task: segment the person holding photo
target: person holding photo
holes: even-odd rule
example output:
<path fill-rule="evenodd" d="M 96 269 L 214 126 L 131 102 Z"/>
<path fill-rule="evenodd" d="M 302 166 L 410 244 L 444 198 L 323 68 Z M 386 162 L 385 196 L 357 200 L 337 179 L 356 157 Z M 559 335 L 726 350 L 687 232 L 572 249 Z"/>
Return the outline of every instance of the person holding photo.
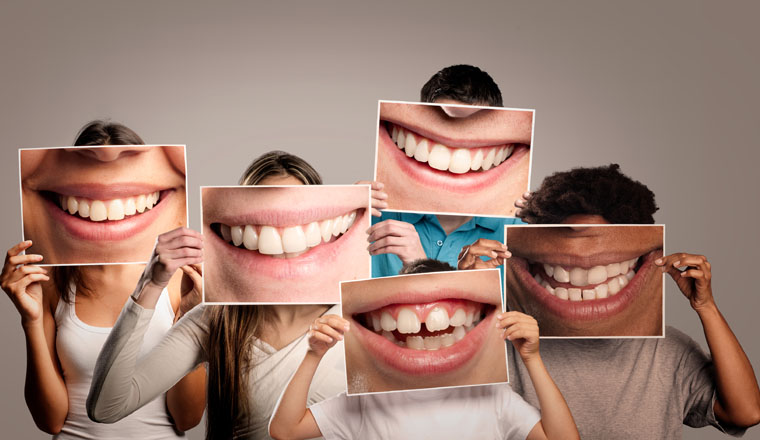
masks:
<path fill-rule="evenodd" d="M 343 394 L 308 407 L 306 396 L 323 357 L 337 344 L 343 340 L 343 336 L 349 329 L 350 322 L 336 315 L 329 315 L 318 318 L 311 326 L 309 336 L 309 348 L 296 372 L 285 390 L 269 425 L 270 436 L 277 439 L 303 439 L 323 436 L 327 439 L 439 438 L 443 439 L 482 438 L 532 439 L 568 439 L 579 438 L 571 413 L 562 396 L 544 367 L 539 350 L 538 325 L 532 317 L 516 312 L 498 314 L 495 324 L 504 338 L 511 341 L 528 369 L 530 377 L 537 390 L 542 410 L 540 414 L 537 409 L 527 404 L 506 384 L 487 385 L 348 396 Z M 404 273 L 446 270 L 444 264 L 427 264 L 423 262 L 413 262 L 415 270 L 403 270 Z"/>
<path fill-rule="evenodd" d="M 738 340 L 719 310 L 712 292 L 710 263 L 705 256 L 678 252 L 659 258 L 653 263 L 672 278 L 700 319 L 710 352 L 709 356 L 686 334 L 670 326 L 666 327 L 665 338 L 647 339 L 611 339 L 545 340 L 541 346 L 546 365 L 575 414 L 583 439 L 636 438 L 681 438 L 684 425 L 694 427 L 713 426 L 724 433 L 741 436 L 747 428 L 760 423 L 760 390 L 752 367 Z M 617 164 L 592 168 L 577 168 L 548 176 L 538 190 L 519 203 L 519 213 L 528 223 L 599 224 L 613 223 L 634 224 L 652 224 L 657 207 L 653 193 L 644 185 L 621 173 Z M 514 390 L 534 405 L 538 398 L 525 365 L 510 355 L 510 376 Z M 480 256 L 488 257 L 473 246 L 468 250 L 472 258 L 461 261 L 459 269 L 481 268 Z"/>
<path fill-rule="evenodd" d="M 87 416 L 85 402 L 92 378 L 96 358 L 130 292 L 124 288 L 135 283 L 143 269 L 143 265 L 127 264 L 117 265 L 63 266 L 48 268 L 35 266 L 48 256 L 34 253 L 23 255 L 33 244 L 29 239 L 8 250 L 0 280 L 0 284 L 20 313 L 27 346 L 27 365 L 25 391 L 26 403 L 38 428 L 61 439 L 114 439 L 132 436 L 148 439 L 183 438 L 182 432 L 199 424 L 205 405 L 205 371 L 202 367 L 179 377 L 166 393 L 154 396 L 141 411 L 115 425 L 103 425 L 92 422 Z M 113 166 L 120 156 L 133 157 L 140 155 L 142 140 L 135 132 L 120 124 L 95 121 L 83 127 L 74 144 L 86 147 L 105 145 L 128 145 L 123 147 L 108 147 L 108 151 L 96 148 L 77 149 L 67 154 L 78 155 L 93 168 L 106 164 Z M 145 350 L 158 342 L 177 319 L 201 300 L 192 290 L 182 290 L 180 276 L 171 279 L 159 293 L 157 312 L 147 324 Z M 184 218 L 184 195 L 182 203 L 167 204 L 164 214 L 173 218 L 175 214 Z"/>

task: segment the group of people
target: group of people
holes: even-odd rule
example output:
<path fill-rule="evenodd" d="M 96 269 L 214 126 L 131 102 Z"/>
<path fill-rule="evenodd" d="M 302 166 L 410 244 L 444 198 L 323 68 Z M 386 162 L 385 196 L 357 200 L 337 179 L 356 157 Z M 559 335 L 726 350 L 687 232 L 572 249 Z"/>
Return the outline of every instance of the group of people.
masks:
<path fill-rule="evenodd" d="M 718 309 L 711 288 L 710 264 L 704 256 L 676 253 L 659 258 L 655 264 L 671 276 L 702 322 L 711 356 L 686 335 L 668 326 L 664 339 L 624 339 L 540 340 L 536 319 L 513 310 L 499 315 L 496 323 L 508 343 L 510 384 L 347 396 L 341 343 L 348 326 L 336 305 L 199 305 L 204 236 L 185 227 L 159 235 L 147 265 L 61 266 L 41 268 L 44 255 L 22 253 L 33 244 L 23 241 L 8 251 L 0 282 L 20 314 L 27 346 L 26 401 L 37 427 L 61 438 L 175 438 L 199 423 L 205 408 L 207 415 L 207 438 L 449 438 L 679 438 L 683 424 L 696 427 L 710 425 L 735 436 L 760 421 L 760 392 L 751 364 Z M 373 276 L 501 267 L 511 254 L 504 242 L 504 224 L 653 224 L 656 207 L 653 193 L 612 166 L 574 169 L 549 176 L 537 190 L 518 202 L 517 219 L 383 212 L 387 198 L 381 182 L 371 182 L 374 222 L 369 232 Z M 501 106 L 501 93 L 489 75 L 473 66 L 452 66 L 437 73 L 422 89 L 421 101 Z M 273 151 L 256 159 L 240 178 L 239 185 L 321 185 L 320 174 L 298 156 Z M 98 157 L 97 145 L 124 145 L 124 157 L 133 154 L 128 146 L 144 144 L 137 134 L 122 125 L 97 121 L 86 126 L 77 138 L 89 167 L 120 157 Z"/>

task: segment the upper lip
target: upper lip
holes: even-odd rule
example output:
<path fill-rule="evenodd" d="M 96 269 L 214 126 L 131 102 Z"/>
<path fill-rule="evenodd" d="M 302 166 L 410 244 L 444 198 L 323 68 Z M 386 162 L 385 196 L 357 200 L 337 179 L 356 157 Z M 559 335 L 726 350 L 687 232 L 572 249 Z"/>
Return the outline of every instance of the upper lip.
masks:
<path fill-rule="evenodd" d="M 96 200 L 110 200 L 170 189 L 166 186 L 157 185 L 148 183 L 123 182 L 119 183 L 104 184 L 102 183 L 83 183 L 61 184 L 38 188 L 37 191 L 41 192 L 46 191 L 68 196 L 78 197 Z"/>
<path fill-rule="evenodd" d="M 381 124 L 385 126 L 384 122 L 388 122 L 397 125 L 422 136 L 433 141 L 452 148 L 471 148 L 493 146 L 505 144 L 523 144 L 530 147 L 530 139 L 524 139 L 517 136 L 491 137 L 479 137 L 478 133 L 470 133 L 463 131 L 456 138 L 439 133 L 434 132 L 427 128 L 413 121 L 403 121 L 393 118 L 384 118 L 381 114 Z"/>
<path fill-rule="evenodd" d="M 257 225 L 279 227 L 306 225 L 313 222 L 329 219 L 341 215 L 346 214 L 361 207 L 357 206 L 341 205 L 329 205 L 295 210 L 263 209 L 251 211 L 232 213 L 220 213 L 219 215 L 209 216 L 208 223 L 221 223 L 229 226 L 250 225 Z"/>
<path fill-rule="evenodd" d="M 465 291 L 457 289 L 449 289 L 445 288 L 431 291 L 409 290 L 395 292 L 384 297 L 375 299 L 364 304 L 357 306 L 356 309 L 351 311 L 351 314 L 357 314 L 375 310 L 391 304 L 415 304 L 428 303 L 444 299 L 465 299 L 470 301 L 499 306 L 498 299 L 493 298 L 493 296 L 479 291 Z"/>

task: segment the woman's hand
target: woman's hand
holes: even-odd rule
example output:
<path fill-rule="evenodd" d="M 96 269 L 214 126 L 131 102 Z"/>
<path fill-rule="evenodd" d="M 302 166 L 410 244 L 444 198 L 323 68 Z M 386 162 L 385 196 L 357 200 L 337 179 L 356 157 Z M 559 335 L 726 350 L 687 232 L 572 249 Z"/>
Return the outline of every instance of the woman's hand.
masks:
<path fill-rule="evenodd" d="M 388 208 L 388 204 L 386 200 L 388 197 L 387 193 L 383 192 L 384 184 L 380 182 L 372 181 L 367 181 L 363 180 L 355 183 L 356 185 L 362 184 L 366 184 L 370 185 L 371 189 L 371 212 L 372 216 L 378 217 L 382 216 L 380 210 Z"/>
<path fill-rule="evenodd" d="M 316 319 L 310 327 L 308 343 L 309 343 L 309 351 L 319 357 L 321 357 L 340 340 L 343 340 L 343 334 L 349 330 L 349 322 L 337 315 L 326 315 Z"/>
<path fill-rule="evenodd" d="M 181 296 L 179 310 L 176 317 L 177 320 L 197 305 L 201 303 L 202 299 L 202 290 L 203 286 L 202 269 L 200 264 L 188 264 L 179 268 L 183 271 L 180 292 Z"/>
<path fill-rule="evenodd" d="M 684 295 L 690 302 L 693 309 L 697 311 L 705 307 L 714 305 L 714 300 L 711 287 L 711 265 L 704 256 L 685 253 L 675 253 L 655 260 L 655 265 L 660 266 L 663 272 L 667 272 L 674 280 Z M 686 267 L 682 272 L 678 267 Z"/>
<path fill-rule="evenodd" d="M 4 266 L 0 275 L 0 285 L 12 301 L 21 315 L 23 325 L 42 325 L 43 307 L 43 294 L 40 282 L 49 280 L 46 269 L 32 264 L 40 262 L 43 258 L 40 254 L 19 255 L 25 250 L 32 246 L 32 240 L 27 240 L 14 246 L 7 251 Z"/>
<path fill-rule="evenodd" d="M 181 227 L 157 236 L 157 242 L 143 275 L 146 281 L 150 282 L 162 289 L 168 285 L 169 281 L 176 271 L 183 266 L 202 263 L 203 238 L 201 234 L 188 228 Z"/>
<path fill-rule="evenodd" d="M 471 245 L 463 247 L 458 257 L 458 270 L 482 269 L 495 268 L 504 264 L 505 260 L 512 256 L 505 244 L 495 240 L 480 238 Z M 485 257 L 490 258 L 486 261 L 479 257 Z"/>
<path fill-rule="evenodd" d="M 503 329 L 502 334 L 503 338 L 512 342 L 526 365 L 531 360 L 539 357 L 539 328 L 536 320 L 532 317 L 523 313 L 514 311 L 497 314 L 496 327 L 499 329 Z"/>

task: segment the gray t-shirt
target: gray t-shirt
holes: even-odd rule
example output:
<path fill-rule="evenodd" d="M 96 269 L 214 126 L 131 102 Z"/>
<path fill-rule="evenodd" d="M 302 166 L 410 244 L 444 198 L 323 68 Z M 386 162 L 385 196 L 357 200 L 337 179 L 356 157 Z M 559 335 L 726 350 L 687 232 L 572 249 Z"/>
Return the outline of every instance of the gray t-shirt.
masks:
<path fill-rule="evenodd" d="M 683 423 L 694 428 L 712 425 L 724 432 L 740 436 L 745 430 L 719 425 L 713 410 L 715 391 L 711 360 L 691 338 L 675 328 L 667 327 L 665 338 L 615 339 L 542 339 L 540 345 L 541 356 L 550 374 L 565 398 L 583 439 L 661 439 L 682 438 Z M 510 383 L 513 389 L 532 405 L 538 406 L 538 400 L 526 369 L 512 345 L 508 343 Z"/>

